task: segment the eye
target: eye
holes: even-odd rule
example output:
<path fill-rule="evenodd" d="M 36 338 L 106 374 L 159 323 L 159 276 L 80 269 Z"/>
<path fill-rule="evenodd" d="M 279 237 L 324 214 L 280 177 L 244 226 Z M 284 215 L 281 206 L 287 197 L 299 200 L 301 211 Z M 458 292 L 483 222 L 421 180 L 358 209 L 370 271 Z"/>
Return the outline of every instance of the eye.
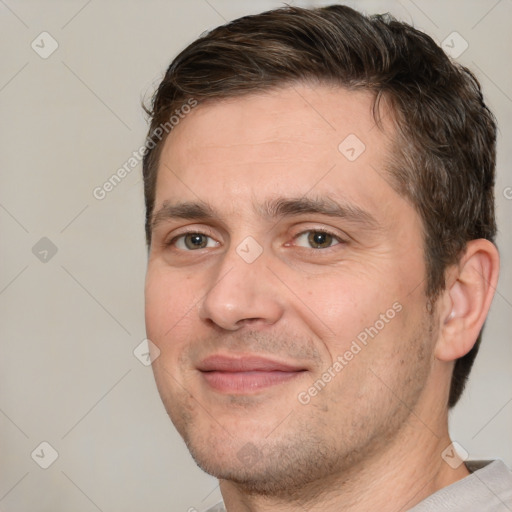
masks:
<path fill-rule="evenodd" d="M 189 233 L 185 233 L 174 238 L 170 241 L 168 245 L 174 245 L 178 249 L 187 251 L 191 251 L 199 249 L 215 247 L 219 244 L 206 234 L 195 232 L 191 232 Z"/>
<path fill-rule="evenodd" d="M 307 247 L 315 249 L 326 249 L 338 244 L 343 241 L 337 236 L 329 232 L 322 230 L 310 230 L 299 234 L 295 238 L 299 245 L 303 247 Z"/>

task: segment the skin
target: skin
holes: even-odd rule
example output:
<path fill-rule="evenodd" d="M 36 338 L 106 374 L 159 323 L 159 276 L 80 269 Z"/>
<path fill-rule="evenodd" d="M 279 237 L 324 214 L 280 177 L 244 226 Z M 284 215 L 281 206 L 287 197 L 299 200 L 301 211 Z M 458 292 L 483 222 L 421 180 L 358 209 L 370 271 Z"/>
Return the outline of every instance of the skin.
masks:
<path fill-rule="evenodd" d="M 485 318 L 497 279 L 498 255 L 493 245 L 483 240 L 472 241 L 458 265 L 447 270 L 447 289 L 440 296 L 433 312 L 427 311 L 422 222 L 412 205 L 392 188 L 384 164 L 392 146 L 393 128 L 385 122 L 383 130 L 374 126 L 371 94 L 320 85 L 295 85 L 259 94 L 199 105 L 175 127 L 164 144 L 158 172 L 155 213 L 170 203 L 207 201 L 215 213 L 213 218 L 167 218 L 161 213 L 153 230 L 146 280 L 146 321 L 148 337 L 161 352 L 153 363 L 156 384 L 166 409 L 199 466 L 219 479 L 227 511 L 284 511 L 293 510 L 398 511 L 408 509 L 437 490 L 469 474 L 463 463 L 453 470 L 440 455 L 449 444 L 446 404 L 454 360 L 470 350 Z M 211 354 L 265 356 L 304 369 L 288 381 L 243 393 L 220 392 L 209 385 L 197 366 Z M 328 198 L 365 211 L 375 222 L 310 213 L 269 218 L 262 214 L 262 204 L 276 198 Z M 402 308 L 336 373 L 332 364 L 349 349 L 359 334 L 377 322 L 395 303 Z M 351 162 L 337 148 L 349 134 L 355 134 L 365 145 L 364 153 Z M 296 398 L 331 368 L 331 379 L 305 406 Z M 263 250 L 250 264 L 236 250 L 250 235 Z M 307 236 L 324 229 L 333 234 L 322 249 Z M 186 233 L 203 233 L 204 248 L 195 249 Z"/>

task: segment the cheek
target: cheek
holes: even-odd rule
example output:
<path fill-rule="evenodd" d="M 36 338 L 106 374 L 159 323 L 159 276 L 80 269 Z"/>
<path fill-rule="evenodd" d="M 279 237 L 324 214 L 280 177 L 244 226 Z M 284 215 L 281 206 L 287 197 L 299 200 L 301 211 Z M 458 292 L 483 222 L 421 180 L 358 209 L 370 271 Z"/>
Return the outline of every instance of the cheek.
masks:
<path fill-rule="evenodd" d="M 408 343 L 422 317 L 422 291 L 420 286 L 413 294 L 405 281 L 397 278 L 399 274 L 397 269 L 371 273 L 369 267 L 358 272 L 351 266 L 350 271 L 322 276 L 316 275 L 310 279 L 296 280 L 295 285 L 299 290 L 302 283 L 304 302 L 308 308 L 303 310 L 310 320 L 304 320 L 312 327 L 323 346 L 324 366 L 340 359 L 345 376 L 336 380 L 345 382 L 350 375 L 350 381 L 365 382 L 368 377 L 368 368 L 379 362 L 387 361 L 383 371 L 392 373 L 399 370 L 399 366 L 404 359 L 403 351 L 411 348 Z"/>
<path fill-rule="evenodd" d="M 159 347 L 161 351 L 170 347 L 176 347 L 176 341 L 184 337 L 179 335 L 190 323 L 190 316 L 194 314 L 194 304 L 198 302 L 197 292 L 190 284 L 190 279 L 182 276 L 178 277 L 172 273 L 164 271 L 150 265 L 146 276 L 145 295 L 145 313 L 146 329 L 148 338 Z M 174 343 L 165 343 L 172 339 Z"/>
<path fill-rule="evenodd" d="M 341 346 L 363 329 L 372 325 L 379 319 L 379 315 L 392 308 L 394 303 L 399 300 L 399 292 L 390 285 L 378 281 L 378 276 L 369 279 L 367 275 L 360 276 L 352 271 L 336 275 L 316 276 L 301 285 L 296 285 L 298 289 L 306 289 L 303 302 L 308 309 L 317 319 L 317 323 L 323 326 L 323 330 L 327 332 L 328 337 L 334 337 Z"/>

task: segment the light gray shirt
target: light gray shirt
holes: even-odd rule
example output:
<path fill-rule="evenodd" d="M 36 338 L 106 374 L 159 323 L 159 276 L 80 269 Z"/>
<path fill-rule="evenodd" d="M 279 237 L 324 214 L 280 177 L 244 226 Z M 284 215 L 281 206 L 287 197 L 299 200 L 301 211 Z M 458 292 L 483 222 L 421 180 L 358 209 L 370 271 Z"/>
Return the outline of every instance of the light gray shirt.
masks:
<path fill-rule="evenodd" d="M 512 471 L 500 460 L 493 461 L 467 461 L 466 465 L 471 474 L 461 480 L 434 493 L 408 511 L 411 512 L 512 512 Z M 224 505 L 220 503 L 204 512 L 226 512 Z"/>
<path fill-rule="evenodd" d="M 493 461 L 467 461 L 466 465 L 471 474 L 464 478 L 434 493 L 411 509 L 409 512 L 512 512 L 512 471 L 500 460 Z"/>

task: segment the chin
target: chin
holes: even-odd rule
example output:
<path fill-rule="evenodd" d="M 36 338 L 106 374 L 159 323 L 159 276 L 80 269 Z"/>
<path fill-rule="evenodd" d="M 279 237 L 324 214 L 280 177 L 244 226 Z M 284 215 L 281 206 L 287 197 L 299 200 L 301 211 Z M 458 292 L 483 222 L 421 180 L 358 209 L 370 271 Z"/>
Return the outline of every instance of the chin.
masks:
<path fill-rule="evenodd" d="M 255 495 L 290 498 L 299 494 L 305 487 L 314 488 L 315 482 L 319 482 L 338 469 L 339 458 L 333 455 L 333 450 L 311 437 L 307 440 L 302 439 L 298 442 L 285 442 L 281 440 L 270 443 L 267 439 L 254 439 L 244 442 L 239 439 L 220 440 L 217 438 L 193 442 L 189 439 L 185 439 L 188 448 L 197 465 L 204 471 L 220 480 L 229 481 L 248 494 Z"/>

